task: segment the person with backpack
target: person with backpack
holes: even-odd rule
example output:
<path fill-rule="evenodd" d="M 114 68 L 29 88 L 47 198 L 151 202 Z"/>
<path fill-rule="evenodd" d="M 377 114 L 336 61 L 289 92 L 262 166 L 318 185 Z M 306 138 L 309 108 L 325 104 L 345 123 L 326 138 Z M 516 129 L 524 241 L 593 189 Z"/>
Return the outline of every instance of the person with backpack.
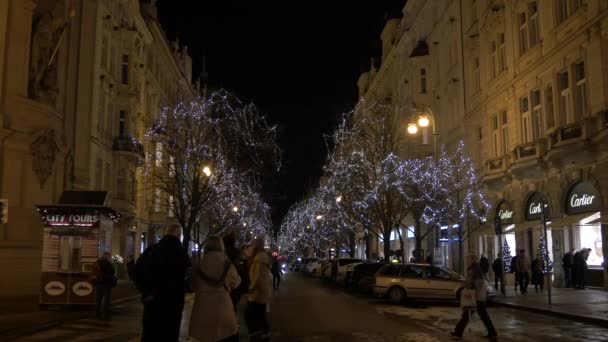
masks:
<path fill-rule="evenodd" d="M 241 280 L 240 284 L 236 288 L 232 290 L 230 294 L 235 312 L 237 312 L 238 305 L 242 296 L 248 292 L 249 283 L 246 264 L 243 254 L 235 245 L 236 243 L 234 233 L 229 233 L 223 237 L 225 253 L 234 266 Z"/>
<path fill-rule="evenodd" d="M 238 341 L 238 330 L 237 319 L 230 294 L 240 284 L 240 278 L 234 265 L 225 252 L 221 236 L 210 236 L 206 243 L 203 257 L 199 265 L 193 268 L 192 276 L 194 280 L 194 287 L 195 297 L 190 320 L 189 335 L 202 342 L 231 341 Z"/>
<path fill-rule="evenodd" d="M 178 341 L 184 305 L 184 298 L 186 287 L 186 276 L 191 265 L 189 257 L 180 240 L 181 234 L 181 227 L 176 224 L 171 224 L 166 229 L 165 235 L 159 242 L 148 247 L 135 263 L 135 283 L 141 294 L 144 307 L 143 318 L 142 341 L 159 341 L 174 342 Z"/>
<path fill-rule="evenodd" d="M 278 259 L 275 257 L 272 262 L 271 271 L 273 279 L 273 288 L 274 290 L 278 290 L 283 272 L 280 267 Z"/>
<path fill-rule="evenodd" d="M 104 252 L 101 258 L 97 260 L 93 268 L 93 282 L 95 290 L 96 314 L 97 319 L 110 319 L 111 295 L 112 288 L 116 286 L 117 282 L 114 268 L 111 263 L 111 256 L 109 252 Z"/>
<path fill-rule="evenodd" d="M 249 279 L 250 279 L 248 303 L 246 308 L 245 317 L 249 333 L 249 340 L 253 342 L 258 341 L 270 341 L 270 329 L 267 317 L 267 307 L 270 302 L 272 292 L 271 285 L 271 257 L 264 249 L 264 237 L 257 237 L 252 241 L 249 262 Z"/>

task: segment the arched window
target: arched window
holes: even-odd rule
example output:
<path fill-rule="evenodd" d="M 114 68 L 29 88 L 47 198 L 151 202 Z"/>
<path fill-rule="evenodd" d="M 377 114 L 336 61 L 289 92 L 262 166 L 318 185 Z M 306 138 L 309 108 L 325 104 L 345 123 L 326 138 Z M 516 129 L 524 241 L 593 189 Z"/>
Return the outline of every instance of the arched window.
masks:
<path fill-rule="evenodd" d="M 427 80 L 426 71 L 423 67 L 421 70 L 420 68 L 420 92 L 422 93 L 426 93 L 427 91 Z"/>

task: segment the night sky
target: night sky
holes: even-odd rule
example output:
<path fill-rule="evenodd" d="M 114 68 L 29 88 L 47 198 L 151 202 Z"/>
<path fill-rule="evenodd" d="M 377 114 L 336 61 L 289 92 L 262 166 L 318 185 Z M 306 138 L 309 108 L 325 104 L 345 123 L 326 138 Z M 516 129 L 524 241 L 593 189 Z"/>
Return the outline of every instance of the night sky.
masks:
<path fill-rule="evenodd" d="M 275 181 L 265 184 L 264 194 L 273 207 L 273 219 L 277 225 L 291 204 L 303 198 L 307 190 L 312 189 L 317 185 L 326 155 L 325 138 L 337 125 L 341 113 L 352 109 L 357 100 L 356 82 L 361 72 L 369 69 L 370 58 L 381 54 L 379 37 L 387 17 L 400 14 L 404 0 L 310 0 L 306 1 L 270 0 L 158 0 L 159 19 L 170 40 L 178 36 L 181 45 L 187 45 L 194 64 L 194 75 L 201 74 L 204 55 L 210 84 L 216 88 L 225 88 L 247 102 L 253 102 L 264 115 L 279 128 L 279 142 L 283 152 L 283 167 L 281 173 L 274 176 Z"/>

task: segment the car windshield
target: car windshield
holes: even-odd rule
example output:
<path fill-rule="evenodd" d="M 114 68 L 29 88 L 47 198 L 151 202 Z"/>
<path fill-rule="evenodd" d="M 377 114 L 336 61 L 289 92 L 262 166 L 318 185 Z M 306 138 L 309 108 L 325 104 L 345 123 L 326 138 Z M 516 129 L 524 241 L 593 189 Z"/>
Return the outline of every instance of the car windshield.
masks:
<path fill-rule="evenodd" d="M 453 279 L 464 279 L 464 276 L 463 276 L 457 272 L 454 271 L 448 268 L 443 267 L 439 267 L 439 269 L 443 270 L 445 272 Z"/>

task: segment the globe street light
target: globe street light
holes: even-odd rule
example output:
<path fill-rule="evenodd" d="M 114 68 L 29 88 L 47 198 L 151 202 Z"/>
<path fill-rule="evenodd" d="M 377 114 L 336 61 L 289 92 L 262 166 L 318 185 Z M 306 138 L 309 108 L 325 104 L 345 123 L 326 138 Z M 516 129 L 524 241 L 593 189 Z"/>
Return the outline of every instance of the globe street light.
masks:
<path fill-rule="evenodd" d="M 430 123 L 429 117 L 425 115 L 423 115 L 419 117 L 418 124 L 421 127 L 428 127 Z"/>
<path fill-rule="evenodd" d="M 317 215 L 316 218 L 318 220 L 320 220 L 324 217 L 321 215 Z"/>
<path fill-rule="evenodd" d="M 210 176 L 212 172 L 211 173 L 211 169 L 207 166 L 206 165 L 203 169 L 203 173 L 208 177 Z"/>
<path fill-rule="evenodd" d="M 235 212 L 238 212 L 238 207 L 236 206 L 234 206 L 232 210 Z"/>
<path fill-rule="evenodd" d="M 410 123 L 407 128 L 407 132 L 412 135 L 417 133 L 418 129 L 417 125 L 414 123 Z"/>
<path fill-rule="evenodd" d="M 336 202 L 339 203 L 342 201 L 342 196 L 339 196 L 336 198 Z"/>

